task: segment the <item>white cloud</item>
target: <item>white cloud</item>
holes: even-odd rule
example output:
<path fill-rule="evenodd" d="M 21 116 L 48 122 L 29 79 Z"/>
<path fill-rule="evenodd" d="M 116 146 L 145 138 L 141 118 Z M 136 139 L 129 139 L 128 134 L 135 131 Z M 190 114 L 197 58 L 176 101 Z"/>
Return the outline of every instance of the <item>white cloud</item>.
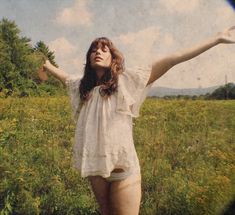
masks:
<path fill-rule="evenodd" d="M 158 27 L 152 26 L 147 28 L 146 28 L 137 32 L 128 32 L 127 34 L 123 34 L 119 36 L 119 39 L 122 43 L 127 44 L 133 44 L 138 41 L 141 41 L 143 46 L 147 47 L 146 46 L 146 45 L 148 46 L 153 43 L 154 40 L 156 39 L 160 32 Z M 144 41 L 145 43 L 143 43 L 143 39 Z M 147 41 L 148 44 L 146 44 Z"/>
<path fill-rule="evenodd" d="M 56 61 L 58 63 L 59 67 L 68 73 L 72 74 L 76 74 L 79 72 L 80 75 L 84 64 L 83 60 L 79 56 L 78 52 L 78 48 L 75 46 L 65 38 L 64 37 L 60 37 L 50 42 L 49 45 L 50 50 L 55 51 Z"/>
<path fill-rule="evenodd" d="M 88 9 L 88 5 L 90 2 L 90 0 L 75 0 L 74 5 L 71 7 L 64 8 L 63 10 L 59 12 L 58 16 L 56 17 L 56 21 L 57 23 L 62 25 L 71 27 L 72 26 L 88 26 L 92 25 L 92 14 Z"/>
<path fill-rule="evenodd" d="M 169 12 L 173 12 L 188 13 L 192 12 L 195 8 L 196 9 L 200 2 L 200 0 L 189 0 L 191 1 L 185 0 L 160 0 L 160 2 Z"/>
<path fill-rule="evenodd" d="M 62 37 L 56 39 L 55 40 L 50 42 L 49 44 L 50 50 L 54 51 L 58 57 L 59 56 L 64 57 L 70 55 L 74 53 L 76 49 L 73 44 L 69 42 L 66 38 Z"/>
<path fill-rule="evenodd" d="M 168 33 L 161 33 L 161 31 L 159 27 L 153 26 L 151 26 L 136 32 L 129 32 L 125 34 L 123 34 L 115 38 L 114 39 L 115 43 L 117 43 L 120 47 L 125 46 L 123 50 L 126 50 L 126 62 L 127 62 L 129 66 L 134 66 L 137 64 L 141 64 L 138 66 L 145 65 L 151 65 L 152 61 L 156 59 L 157 57 L 161 57 L 161 51 L 162 53 L 165 51 L 161 50 L 157 50 L 153 49 L 156 48 L 154 44 L 156 43 L 161 44 L 161 47 L 166 48 L 173 45 L 174 44 L 174 40 L 173 35 L 172 35 Z"/>
<path fill-rule="evenodd" d="M 127 34 L 123 34 L 118 37 L 114 38 L 114 41 L 121 46 L 123 45 L 128 46 L 124 48 L 127 50 L 126 57 L 127 60 L 130 65 L 135 65 L 138 61 L 138 63 L 149 64 L 151 60 L 152 56 L 151 55 L 154 42 L 159 38 L 160 32 L 159 28 L 157 27 L 149 27 L 144 29 L 137 32 L 128 32 Z"/>

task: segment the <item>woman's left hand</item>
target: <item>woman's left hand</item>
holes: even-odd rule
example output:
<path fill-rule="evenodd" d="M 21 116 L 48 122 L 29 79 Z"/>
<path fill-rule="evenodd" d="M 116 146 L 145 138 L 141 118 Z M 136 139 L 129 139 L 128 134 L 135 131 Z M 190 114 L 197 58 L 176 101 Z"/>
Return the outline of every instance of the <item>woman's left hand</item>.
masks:
<path fill-rule="evenodd" d="M 216 35 L 218 39 L 219 43 L 227 43 L 225 44 L 235 43 L 235 26 L 231 26 L 233 27 L 228 28 L 221 32 L 217 33 L 217 35 Z"/>

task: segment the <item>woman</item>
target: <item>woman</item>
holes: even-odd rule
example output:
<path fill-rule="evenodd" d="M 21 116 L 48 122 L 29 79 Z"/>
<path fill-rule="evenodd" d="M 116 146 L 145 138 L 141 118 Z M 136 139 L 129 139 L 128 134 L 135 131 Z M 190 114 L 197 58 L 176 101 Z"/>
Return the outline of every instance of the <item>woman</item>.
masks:
<path fill-rule="evenodd" d="M 73 152 L 74 167 L 81 171 L 81 177 L 87 177 L 91 185 L 102 215 L 114 214 L 123 215 L 137 215 L 139 211 L 141 199 L 141 178 L 139 162 L 134 146 L 132 132 L 132 117 L 139 117 L 139 109 L 153 83 L 171 68 L 180 63 L 189 60 L 216 45 L 222 43 L 235 43 L 235 39 L 234 32 L 235 26 L 221 32 L 204 42 L 192 48 L 177 52 L 154 62 L 151 69 L 142 70 L 141 68 L 129 69 L 124 69 L 124 60 L 121 54 L 109 39 L 103 37 L 95 39 L 88 50 L 83 77 L 72 77 L 61 70 L 55 67 L 47 60 L 43 66 L 43 70 L 49 72 L 64 83 L 68 88 L 69 93 L 73 110 L 73 118 L 76 123 L 75 141 Z"/>

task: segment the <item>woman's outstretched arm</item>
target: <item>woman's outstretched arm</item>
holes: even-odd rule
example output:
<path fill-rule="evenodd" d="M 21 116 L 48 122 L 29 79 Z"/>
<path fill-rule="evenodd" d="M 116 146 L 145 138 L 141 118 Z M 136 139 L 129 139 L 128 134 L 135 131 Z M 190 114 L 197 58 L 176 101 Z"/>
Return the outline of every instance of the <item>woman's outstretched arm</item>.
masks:
<path fill-rule="evenodd" d="M 171 68 L 176 65 L 180 63 L 191 59 L 197 56 L 202 53 L 218 44 L 223 43 L 235 43 L 235 31 L 234 33 L 235 26 L 233 26 L 227 29 L 226 29 L 222 32 L 216 33 L 218 34 L 197 45 L 189 48 L 190 49 L 185 49 L 164 57 L 152 63 L 152 71 L 148 82 L 147 85 L 153 82 L 163 75 L 164 74 Z"/>
<path fill-rule="evenodd" d="M 47 71 L 51 74 L 56 78 L 60 80 L 63 84 L 65 87 L 66 85 L 66 79 L 69 78 L 69 75 L 62 70 L 58 68 L 51 64 L 49 60 L 46 60 L 44 66 L 43 64 L 43 68 L 46 72 Z"/>

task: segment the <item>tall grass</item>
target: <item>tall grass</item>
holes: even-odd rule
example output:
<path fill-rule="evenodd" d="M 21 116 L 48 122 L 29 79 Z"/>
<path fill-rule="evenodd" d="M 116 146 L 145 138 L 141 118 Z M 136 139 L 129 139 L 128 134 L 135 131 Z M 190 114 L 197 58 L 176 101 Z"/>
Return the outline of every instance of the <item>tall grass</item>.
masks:
<path fill-rule="evenodd" d="M 142 198 L 140 214 L 153 215 L 157 214 L 161 215 L 180 214 L 205 215 L 220 214 L 229 202 L 235 198 L 235 101 L 171 100 L 152 99 L 148 98 L 141 109 L 141 117 L 134 119 L 134 140 L 140 162 L 142 174 Z M 0 214 L 98 214 L 98 206 L 87 180 L 81 178 L 78 172 L 71 167 L 72 146 L 74 142 L 74 136 L 75 126 L 71 118 L 71 112 L 69 98 L 65 96 L 58 97 L 32 98 L 14 98 L 0 99 Z"/>
<path fill-rule="evenodd" d="M 144 192 L 142 208 L 142 214 L 193 214 L 197 215 L 202 214 L 220 214 L 225 207 L 235 196 L 235 138 L 235 101 L 175 100 L 171 101 L 148 99 L 145 103 L 142 109 L 142 117 L 137 119 L 135 123 L 134 136 L 136 145 L 141 162 L 143 177 L 143 188 Z"/>

